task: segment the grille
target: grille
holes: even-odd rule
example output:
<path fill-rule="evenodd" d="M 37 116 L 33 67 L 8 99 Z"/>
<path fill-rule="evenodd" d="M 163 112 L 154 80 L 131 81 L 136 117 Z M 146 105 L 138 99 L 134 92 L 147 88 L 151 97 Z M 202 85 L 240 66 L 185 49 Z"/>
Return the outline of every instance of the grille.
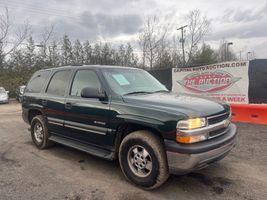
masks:
<path fill-rule="evenodd" d="M 209 139 L 220 136 L 220 135 L 224 134 L 227 128 L 223 128 L 213 131 L 209 132 Z"/>
<path fill-rule="evenodd" d="M 220 115 L 211 116 L 207 118 L 208 122 L 208 125 L 211 125 L 216 124 L 225 120 L 229 118 L 230 117 L 230 113 L 228 112 L 224 112 L 226 113 L 218 114 Z M 221 135 L 225 134 L 227 131 L 227 127 L 222 127 L 224 128 L 220 128 L 216 130 L 214 130 L 209 132 L 209 139 L 213 138 L 218 137 Z"/>
<path fill-rule="evenodd" d="M 228 111 L 227 113 L 219 114 L 221 115 L 212 116 L 207 118 L 208 120 L 208 124 L 210 125 L 218 123 L 228 118 L 229 118 L 230 113 Z"/>

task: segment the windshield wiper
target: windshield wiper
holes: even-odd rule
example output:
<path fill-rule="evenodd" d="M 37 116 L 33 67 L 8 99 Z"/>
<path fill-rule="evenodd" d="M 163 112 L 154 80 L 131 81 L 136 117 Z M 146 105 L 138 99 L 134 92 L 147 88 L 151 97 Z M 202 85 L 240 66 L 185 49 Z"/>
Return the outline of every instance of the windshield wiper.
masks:
<path fill-rule="evenodd" d="M 161 92 L 166 92 L 166 93 L 170 91 L 166 90 L 158 90 L 156 91 L 151 92 L 145 91 L 135 91 L 124 94 L 124 95 L 139 94 L 149 94 Z"/>
<path fill-rule="evenodd" d="M 153 93 L 164 92 L 168 93 L 170 91 L 166 90 L 156 90 L 158 91 L 154 91 Z"/>
<path fill-rule="evenodd" d="M 139 94 L 151 94 L 151 92 L 145 91 L 132 91 L 134 92 L 130 92 L 123 95 Z"/>

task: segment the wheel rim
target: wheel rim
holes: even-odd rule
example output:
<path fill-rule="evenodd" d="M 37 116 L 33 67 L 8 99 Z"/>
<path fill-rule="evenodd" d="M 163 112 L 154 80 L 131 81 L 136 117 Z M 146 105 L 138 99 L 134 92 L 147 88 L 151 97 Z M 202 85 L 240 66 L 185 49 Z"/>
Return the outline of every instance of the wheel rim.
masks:
<path fill-rule="evenodd" d="M 139 145 L 136 145 L 132 147 L 131 148 L 128 152 L 127 158 L 129 167 L 134 174 L 139 177 L 146 177 L 150 175 L 153 166 L 151 157 L 147 150 L 143 147 Z"/>
<path fill-rule="evenodd" d="M 42 125 L 38 122 L 36 124 L 35 122 L 34 129 L 34 134 L 35 140 L 39 143 L 41 143 L 43 141 L 44 135 L 43 129 Z"/>

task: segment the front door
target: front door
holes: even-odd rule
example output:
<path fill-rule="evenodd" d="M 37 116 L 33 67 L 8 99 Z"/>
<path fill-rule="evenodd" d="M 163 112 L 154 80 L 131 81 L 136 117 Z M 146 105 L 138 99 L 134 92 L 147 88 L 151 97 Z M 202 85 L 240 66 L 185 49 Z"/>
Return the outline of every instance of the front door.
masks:
<path fill-rule="evenodd" d="M 112 143 L 112 130 L 109 129 L 109 103 L 108 99 L 101 101 L 96 98 L 81 98 L 81 90 L 86 87 L 96 88 L 100 90 L 104 90 L 101 83 L 96 71 L 92 69 L 78 69 L 75 74 L 70 89 L 69 94 L 66 99 L 65 108 L 66 115 L 65 116 L 65 121 L 64 125 L 68 135 L 71 135 L 71 137 L 82 142 L 90 143 L 96 145 L 102 146 L 111 147 Z"/>

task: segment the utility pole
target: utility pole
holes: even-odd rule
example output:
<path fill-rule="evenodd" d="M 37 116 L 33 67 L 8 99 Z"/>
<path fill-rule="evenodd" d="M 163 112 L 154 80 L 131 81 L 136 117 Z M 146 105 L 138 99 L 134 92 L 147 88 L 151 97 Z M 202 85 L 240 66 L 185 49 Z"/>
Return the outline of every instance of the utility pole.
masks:
<path fill-rule="evenodd" d="M 228 42 L 227 45 L 227 58 L 228 62 L 230 59 L 230 55 L 229 46 L 234 44 L 232 43 L 234 42 Z"/>
<path fill-rule="evenodd" d="M 229 61 L 230 59 L 230 57 L 229 46 L 234 44 L 232 43 L 234 42 L 227 42 L 226 40 L 225 47 L 225 61 Z"/>
<path fill-rule="evenodd" d="M 225 42 L 224 45 L 224 57 L 223 61 L 227 61 L 227 42 Z"/>
<path fill-rule="evenodd" d="M 247 52 L 247 60 L 250 60 L 250 56 L 252 52 Z"/>
<path fill-rule="evenodd" d="M 177 30 L 181 30 L 181 40 L 180 41 L 182 44 L 183 60 L 183 67 L 185 67 L 185 57 L 184 42 L 185 42 L 184 37 L 184 29 L 189 25 L 184 25 L 186 26 L 182 26 L 178 28 L 177 29 Z"/>

